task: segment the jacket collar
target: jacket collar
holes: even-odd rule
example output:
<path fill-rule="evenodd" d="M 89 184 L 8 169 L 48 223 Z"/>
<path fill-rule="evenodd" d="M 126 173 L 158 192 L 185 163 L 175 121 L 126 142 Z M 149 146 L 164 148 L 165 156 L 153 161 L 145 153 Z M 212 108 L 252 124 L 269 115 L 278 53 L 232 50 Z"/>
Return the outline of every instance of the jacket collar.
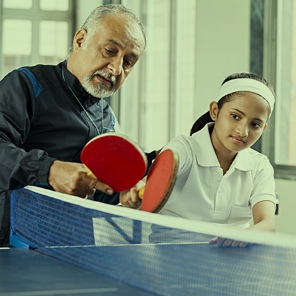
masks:
<path fill-rule="evenodd" d="M 89 105 L 86 103 L 92 104 L 96 102 L 100 101 L 100 98 L 96 98 L 90 95 L 84 88 L 81 84 L 77 77 L 70 72 L 67 68 L 67 60 L 65 60 L 62 64 L 62 70 L 61 68 L 63 79 L 69 88 L 70 87 L 80 101 L 80 102 Z"/>

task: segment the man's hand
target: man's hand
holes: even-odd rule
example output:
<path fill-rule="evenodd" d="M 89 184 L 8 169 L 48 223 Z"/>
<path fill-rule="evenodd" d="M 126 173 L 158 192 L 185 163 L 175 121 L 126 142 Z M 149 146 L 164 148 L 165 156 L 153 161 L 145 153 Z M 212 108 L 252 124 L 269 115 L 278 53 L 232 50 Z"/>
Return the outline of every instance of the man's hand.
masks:
<path fill-rule="evenodd" d="M 55 191 L 63 193 L 77 196 L 81 197 L 85 197 L 89 195 L 93 195 L 97 189 L 109 195 L 115 191 L 111 187 L 97 179 L 88 174 L 88 170 L 86 168 L 83 164 L 79 163 L 64 162 L 56 160 L 53 163 L 50 168 L 49 175 L 48 179 L 49 183 Z"/>

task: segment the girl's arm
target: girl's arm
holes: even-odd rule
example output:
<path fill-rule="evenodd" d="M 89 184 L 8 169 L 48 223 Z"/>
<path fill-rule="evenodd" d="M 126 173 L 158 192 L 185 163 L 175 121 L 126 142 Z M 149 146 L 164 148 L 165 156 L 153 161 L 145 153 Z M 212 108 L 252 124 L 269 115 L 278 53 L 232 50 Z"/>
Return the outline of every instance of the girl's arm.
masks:
<path fill-rule="evenodd" d="M 274 232 L 276 227 L 275 226 L 275 207 L 273 202 L 265 200 L 267 201 L 261 201 L 254 205 L 252 210 L 254 225 L 246 229 L 249 231 L 253 230 Z M 220 247 L 245 247 L 249 245 L 249 243 L 234 240 L 221 237 L 216 237 L 210 240 L 210 244 L 216 244 Z"/>
<path fill-rule="evenodd" d="M 273 202 L 269 201 L 263 201 L 259 202 L 253 206 L 252 210 L 254 225 L 249 228 L 250 229 L 268 231 L 275 232 L 276 228 L 275 223 L 275 207 Z"/>

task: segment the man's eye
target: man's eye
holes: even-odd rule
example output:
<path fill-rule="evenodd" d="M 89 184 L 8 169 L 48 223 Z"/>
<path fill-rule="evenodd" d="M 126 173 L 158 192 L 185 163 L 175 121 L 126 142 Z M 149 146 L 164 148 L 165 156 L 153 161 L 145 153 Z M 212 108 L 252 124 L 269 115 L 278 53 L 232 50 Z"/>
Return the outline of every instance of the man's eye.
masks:
<path fill-rule="evenodd" d="M 128 60 L 124 60 L 124 66 L 127 67 L 127 68 L 132 66 L 134 64 L 132 62 Z"/>
<path fill-rule="evenodd" d="M 105 48 L 105 52 L 106 50 L 107 54 L 111 54 L 110 55 L 114 53 L 115 52 L 111 49 Z"/>

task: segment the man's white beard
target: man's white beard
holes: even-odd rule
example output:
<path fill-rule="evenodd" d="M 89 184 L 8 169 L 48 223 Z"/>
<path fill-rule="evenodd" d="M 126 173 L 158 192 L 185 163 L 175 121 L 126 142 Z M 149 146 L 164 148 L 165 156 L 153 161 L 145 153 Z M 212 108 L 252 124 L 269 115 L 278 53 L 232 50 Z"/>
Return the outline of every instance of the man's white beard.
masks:
<path fill-rule="evenodd" d="M 98 83 L 98 87 L 96 89 L 91 83 L 91 76 L 85 76 L 82 80 L 81 84 L 88 93 L 94 97 L 99 98 L 103 98 L 111 96 L 115 91 L 113 84 L 110 90 L 107 86 L 102 83 Z"/>

